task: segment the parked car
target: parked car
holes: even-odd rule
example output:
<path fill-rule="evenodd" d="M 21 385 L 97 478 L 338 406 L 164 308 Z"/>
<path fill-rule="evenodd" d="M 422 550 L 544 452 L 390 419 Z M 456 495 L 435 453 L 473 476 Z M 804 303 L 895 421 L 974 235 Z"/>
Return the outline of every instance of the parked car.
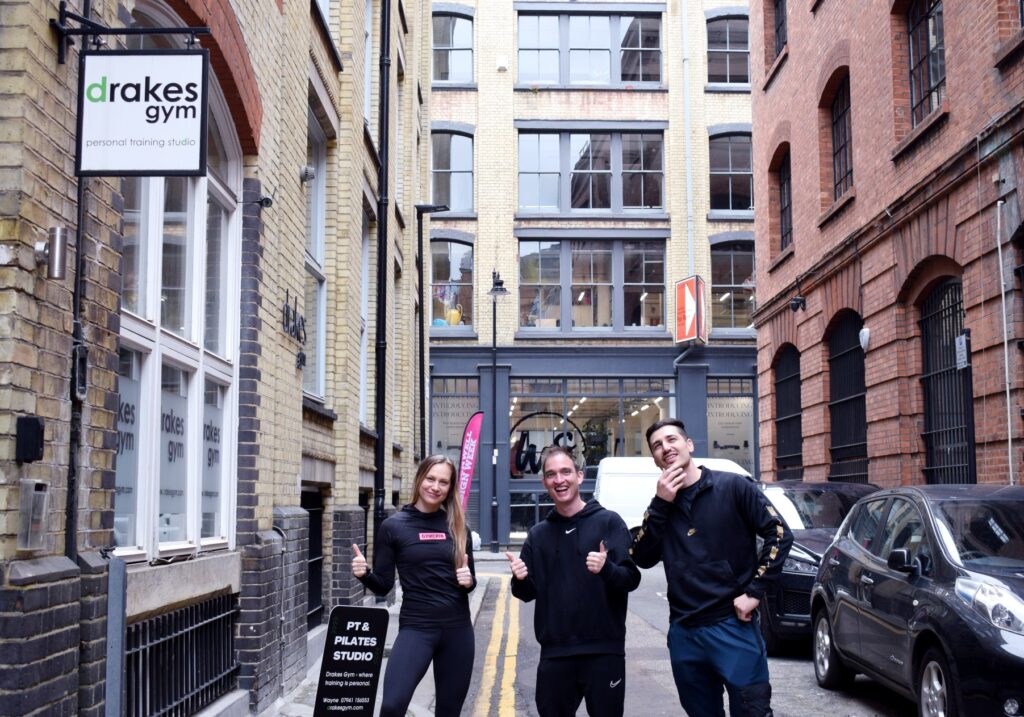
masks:
<path fill-rule="evenodd" d="M 661 473 L 650 456 L 606 457 L 599 462 L 593 495 L 605 508 L 617 512 L 634 535 L 640 526 L 645 512 L 656 492 L 656 485 Z M 729 459 L 692 457 L 694 463 L 715 470 L 731 472 L 750 477 L 749 473 L 738 464 Z"/>
<path fill-rule="evenodd" d="M 819 685 L 832 689 L 849 685 L 855 672 L 861 672 L 918 702 L 920 715 L 1024 715 L 1024 487 L 983 485 L 931 486 L 884 490 L 862 499 L 852 510 L 827 551 L 813 588 L 814 668 Z"/>
<path fill-rule="evenodd" d="M 781 578 L 775 582 L 759 608 L 760 626 L 768 653 L 775 654 L 787 641 L 811 638 L 811 592 L 823 553 L 832 540 L 843 519 L 860 498 L 878 490 L 875 485 L 843 482 L 808 482 L 794 479 L 761 484 L 765 493 L 793 532 L 794 542 L 784 566 Z"/>

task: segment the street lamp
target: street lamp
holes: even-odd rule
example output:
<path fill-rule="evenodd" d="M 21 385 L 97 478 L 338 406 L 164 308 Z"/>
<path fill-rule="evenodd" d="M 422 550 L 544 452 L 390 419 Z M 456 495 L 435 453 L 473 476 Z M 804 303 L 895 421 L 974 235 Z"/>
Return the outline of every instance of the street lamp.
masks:
<path fill-rule="evenodd" d="M 492 299 L 492 459 L 493 484 L 491 506 L 492 510 L 492 529 L 491 552 L 496 554 L 499 550 L 498 541 L 498 501 L 497 497 L 498 485 L 498 443 L 497 439 L 498 423 L 497 394 L 497 319 L 497 298 L 508 294 L 508 290 L 504 287 L 504 283 L 497 271 L 492 271 L 492 287 L 488 293 Z"/>
<path fill-rule="evenodd" d="M 425 349 L 425 335 L 424 327 L 427 316 L 427 301 L 424 297 L 424 274 L 423 215 L 438 212 L 449 211 L 448 205 L 442 204 L 415 204 L 417 227 L 417 265 L 419 285 L 421 300 L 421 312 L 418 330 L 419 343 L 418 358 L 419 386 L 419 432 L 421 459 L 427 456 L 425 404 L 426 394 Z"/>

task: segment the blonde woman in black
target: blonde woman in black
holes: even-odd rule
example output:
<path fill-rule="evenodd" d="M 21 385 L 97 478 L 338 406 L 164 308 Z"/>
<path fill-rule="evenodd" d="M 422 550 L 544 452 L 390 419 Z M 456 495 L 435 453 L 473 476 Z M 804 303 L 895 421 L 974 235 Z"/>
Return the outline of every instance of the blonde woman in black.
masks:
<path fill-rule="evenodd" d="M 446 456 L 434 455 L 423 460 L 418 467 L 414 485 L 414 501 L 383 522 L 376 537 L 372 571 L 357 545 L 353 544 L 352 573 L 369 589 L 379 595 L 387 594 L 394 585 L 396 568 L 400 577 L 403 593 L 398 634 L 390 654 L 384 678 L 381 717 L 404 717 L 416 687 L 433 661 L 436 700 L 435 717 L 455 717 L 460 714 L 471 680 L 474 656 L 474 638 L 467 596 L 476 586 L 471 540 L 455 483 L 456 471 L 454 463 Z"/>

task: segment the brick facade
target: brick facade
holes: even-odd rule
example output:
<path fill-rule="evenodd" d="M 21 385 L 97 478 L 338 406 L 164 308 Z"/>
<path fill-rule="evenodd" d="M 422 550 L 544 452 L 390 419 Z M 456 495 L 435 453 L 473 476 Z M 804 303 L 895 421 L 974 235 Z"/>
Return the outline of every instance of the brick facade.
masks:
<path fill-rule="evenodd" d="M 211 52 L 210 72 L 223 96 L 219 130 L 228 141 L 218 167 L 227 194 L 224 245 L 233 251 L 224 297 L 237 305 L 237 342 L 206 358 L 223 373 L 232 431 L 221 444 L 230 472 L 221 533 L 210 541 L 202 499 L 219 494 L 206 486 L 199 467 L 189 477 L 188 533 L 172 549 L 163 534 L 163 475 L 147 466 L 148 492 L 127 519 L 117 502 L 124 493 L 117 474 L 124 350 L 151 357 L 162 354 L 132 331 L 152 317 L 127 304 L 131 235 L 130 187 L 118 178 L 74 178 L 78 41 L 69 49 L 67 64 L 57 64 L 57 39 L 49 24 L 56 7 L 36 0 L 2 1 L 5 80 L 0 97 L 12 110 L 0 118 L 0 475 L 0 714 L 101 714 L 105 706 L 107 618 L 123 628 L 224 595 L 236 596 L 239 608 L 233 641 L 238 669 L 226 679 L 256 713 L 300 682 L 306 667 L 310 514 L 300 506 L 302 492 L 316 490 L 321 499 L 324 616 L 334 605 L 362 602 L 363 588 L 348 574 L 352 542 L 363 542 L 366 515 L 358 504 L 372 474 L 375 441 L 385 441 L 385 500 L 408 495 L 415 466 L 415 327 L 418 286 L 413 205 L 426 197 L 428 143 L 417 141 L 427 126 L 430 52 L 422 2 L 392 0 L 390 188 L 377 187 L 381 0 L 372 2 L 372 53 L 363 52 L 364 0 L 301 4 L 171 0 L 154 12 L 170 22 L 211 27 L 199 43 Z M 286 296 L 301 316 L 314 316 L 307 303 L 307 186 L 299 179 L 306 160 L 310 115 L 327 140 L 322 193 L 324 314 L 314 333 L 323 346 L 323 390 L 306 394 L 297 354 L 314 350 L 281 328 Z M 389 223 L 387 391 L 374 396 L 374 341 L 360 352 L 362 294 L 369 293 L 366 332 L 375 332 L 377 223 Z M 46 481 L 50 498 L 42 551 L 18 547 L 20 479 Z M 33 244 L 52 226 L 69 227 L 68 278 L 48 280 L 33 258 Z M 82 338 L 89 351 L 86 399 L 80 404 L 71 400 L 74 286 L 80 256 Z M 43 460 L 21 464 L 14 460 L 16 418 L 29 413 L 46 421 Z M 114 548 L 128 563 L 125 614 L 108 615 L 107 550 Z M 114 28 L 134 23 L 141 7 L 125 2 L 94 8 L 90 18 Z M 114 545 L 125 520 L 139 521 L 133 545 Z M 363 274 L 363 223 L 370 216 L 369 272 Z M 385 426 L 374 426 L 374 400 L 386 401 Z M 386 216 L 376 217 L 378 194 L 390 195 Z M 76 188 L 83 184 L 80 242 Z M 75 422 L 82 424 L 77 450 L 72 448 Z M 370 94 L 363 93 L 365 67 L 371 76 Z M 195 376 L 206 368 L 185 363 Z"/>
<path fill-rule="evenodd" d="M 774 38 L 764 17 L 772 2 L 751 3 L 752 58 L 754 93 L 755 195 L 770 199 L 756 204 L 758 295 L 758 360 L 762 475 L 775 474 L 777 447 L 773 365 L 780 349 L 790 343 L 800 351 L 803 474 L 806 480 L 826 480 L 830 473 L 832 439 L 828 338 L 842 312 L 854 312 L 870 331 L 865 359 L 868 478 L 880 486 L 925 483 L 929 465 L 923 436 L 928 408 L 922 387 L 921 306 L 932 290 L 948 278 L 962 282 L 964 327 L 971 332 L 972 389 L 977 482 L 1006 482 L 1020 470 L 1024 363 L 1018 342 L 1024 335 L 1024 308 L 1021 297 L 1022 234 L 1020 185 L 1024 178 L 1021 30 L 1018 4 L 995 0 L 971 3 L 943 3 L 945 78 L 941 100 L 915 124 L 912 119 L 906 12 L 911 3 L 876 0 L 861 5 L 824 1 L 807 8 L 788 2 L 788 45 L 777 59 L 768 49 Z M 853 188 L 838 200 L 832 195 L 833 167 L 829 101 L 838 78 L 850 78 Z M 792 247 L 779 248 L 778 162 L 787 151 L 792 165 Z M 1002 287 L 1005 291 L 1008 357 L 1004 366 Z M 792 312 L 789 299 L 800 293 L 807 306 Z M 1014 457 L 1008 457 L 1007 436 L 1013 436 Z M 1006 373 L 1011 404 L 1008 424 Z"/>

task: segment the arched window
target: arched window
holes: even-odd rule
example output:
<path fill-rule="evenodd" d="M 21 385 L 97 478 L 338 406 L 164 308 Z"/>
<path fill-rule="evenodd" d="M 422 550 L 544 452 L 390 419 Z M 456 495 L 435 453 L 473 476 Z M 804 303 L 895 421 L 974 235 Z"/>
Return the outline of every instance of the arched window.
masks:
<path fill-rule="evenodd" d="M 851 108 L 849 75 L 847 75 L 839 84 L 831 101 L 830 109 L 831 117 L 832 159 L 833 173 L 833 199 L 838 200 L 853 186 Z"/>
<path fill-rule="evenodd" d="M 467 84 L 473 82 L 473 18 L 456 15 L 439 13 L 433 15 L 433 80 L 437 83 L 452 83 Z"/>
<path fill-rule="evenodd" d="M 707 24 L 708 83 L 733 83 L 744 84 L 749 83 L 749 37 L 747 17 L 727 17 L 710 20 Z"/>
<path fill-rule="evenodd" d="M 228 519 L 236 452 L 237 363 L 239 335 L 239 275 L 241 232 L 241 151 L 222 91 L 211 73 L 208 132 L 208 172 L 206 177 L 125 177 L 120 180 L 124 206 L 122 309 L 120 331 L 118 432 L 119 452 L 115 474 L 114 538 L 119 554 L 129 559 L 154 558 L 228 546 L 233 521 Z M 139 3 L 132 15 L 136 27 L 183 26 L 164 6 Z M 182 46 L 180 39 L 167 36 L 129 36 L 128 43 L 132 49 L 168 49 Z"/>
<path fill-rule="evenodd" d="M 973 390 L 970 370 L 957 369 L 957 340 L 963 333 L 964 316 L 962 286 L 960 279 L 950 278 L 937 285 L 929 294 L 920 308 L 922 371 L 921 379 L 924 402 L 924 439 L 926 450 L 926 482 L 940 484 L 976 482 L 973 430 Z"/>
<path fill-rule="evenodd" d="M 860 344 L 859 333 L 863 325 L 863 319 L 855 313 L 846 311 L 833 328 L 828 338 L 830 387 L 829 404 L 831 431 L 830 453 L 831 457 L 829 480 L 855 482 L 868 482 L 867 433 L 865 395 L 865 375 L 864 352 Z"/>
<path fill-rule="evenodd" d="M 777 480 L 801 479 L 803 474 L 802 459 L 801 381 L 800 374 L 800 353 L 793 345 L 786 345 L 779 351 L 774 368 L 776 446 L 776 458 Z"/>

